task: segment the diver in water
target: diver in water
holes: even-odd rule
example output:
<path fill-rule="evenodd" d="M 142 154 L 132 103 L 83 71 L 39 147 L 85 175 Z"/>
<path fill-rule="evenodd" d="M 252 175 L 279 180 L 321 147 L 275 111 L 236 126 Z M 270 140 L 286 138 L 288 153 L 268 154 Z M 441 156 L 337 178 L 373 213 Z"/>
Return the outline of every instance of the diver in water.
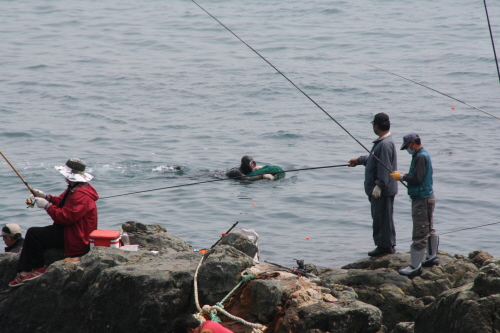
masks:
<path fill-rule="evenodd" d="M 229 178 L 251 181 L 263 179 L 274 180 L 280 179 L 284 177 L 286 173 L 280 172 L 284 170 L 280 167 L 268 165 L 264 166 L 258 166 L 251 156 L 246 155 L 241 158 L 241 165 L 230 170 L 225 174 Z"/>

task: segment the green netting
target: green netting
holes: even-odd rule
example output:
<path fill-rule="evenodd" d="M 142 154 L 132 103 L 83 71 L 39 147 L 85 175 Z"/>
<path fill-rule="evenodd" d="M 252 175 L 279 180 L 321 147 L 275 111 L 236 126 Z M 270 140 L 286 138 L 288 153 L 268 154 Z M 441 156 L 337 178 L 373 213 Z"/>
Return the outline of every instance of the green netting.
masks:
<path fill-rule="evenodd" d="M 275 180 L 281 179 L 285 177 L 285 173 L 284 173 L 282 168 L 278 166 L 269 165 L 265 166 L 258 170 L 255 170 L 245 176 L 254 176 L 264 174 L 271 174 L 273 175 Z"/>

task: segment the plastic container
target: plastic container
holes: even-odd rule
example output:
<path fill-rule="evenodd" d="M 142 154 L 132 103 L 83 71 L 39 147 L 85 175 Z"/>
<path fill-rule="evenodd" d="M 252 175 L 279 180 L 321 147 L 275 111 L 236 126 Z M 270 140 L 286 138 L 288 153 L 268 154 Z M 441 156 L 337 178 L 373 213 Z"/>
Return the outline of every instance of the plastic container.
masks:
<path fill-rule="evenodd" d="M 120 232 L 111 230 L 95 230 L 89 235 L 90 243 L 91 248 L 95 246 L 109 247 L 120 248 Z"/>

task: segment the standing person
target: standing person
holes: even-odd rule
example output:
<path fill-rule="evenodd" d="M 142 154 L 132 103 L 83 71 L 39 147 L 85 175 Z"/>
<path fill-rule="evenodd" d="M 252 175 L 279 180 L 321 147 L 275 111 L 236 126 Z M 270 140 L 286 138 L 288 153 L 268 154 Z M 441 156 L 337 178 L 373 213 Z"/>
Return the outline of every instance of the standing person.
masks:
<path fill-rule="evenodd" d="M 365 180 L 364 182 L 365 192 L 371 204 L 371 212 L 373 223 L 373 237 L 376 248 L 368 253 L 369 256 L 375 256 L 383 254 L 390 254 L 395 253 L 396 239 L 396 235 L 393 217 L 393 206 L 395 196 L 398 192 L 397 182 L 390 175 L 390 171 L 386 169 L 397 170 L 397 157 L 396 148 L 390 132 L 390 123 L 389 116 L 384 113 L 379 113 L 374 116 L 372 123 L 374 132 L 378 137 L 373 143 L 371 154 L 352 159 L 348 161 L 351 168 L 360 165 L 365 165 Z M 375 159 L 373 156 L 377 157 L 379 160 Z"/>
<path fill-rule="evenodd" d="M 224 327 L 219 323 L 207 320 L 202 323 L 196 318 L 192 315 L 187 314 L 179 317 L 174 320 L 172 326 L 173 333 L 232 333 L 234 332 Z"/>
<path fill-rule="evenodd" d="M 5 225 L 2 229 L 1 235 L 4 241 L 5 245 L 8 245 L 5 248 L 5 252 L 18 253 L 20 252 L 23 246 L 24 240 L 22 236 L 22 231 L 19 225 L 14 223 L 10 223 Z"/>
<path fill-rule="evenodd" d="M 400 275 L 411 276 L 415 276 L 421 274 L 423 265 L 428 267 L 439 264 L 437 253 L 439 242 L 439 236 L 437 236 L 433 225 L 433 214 L 435 206 L 435 198 L 433 190 L 433 170 L 430 156 L 427 151 L 423 148 L 419 135 L 415 133 L 408 133 L 403 139 L 401 150 L 405 149 L 412 155 L 412 159 L 409 171 L 407 174 L 395 172 L 390 175 L 397 181 L 406 181 L 408 184 L 408 194 L 412 201 L 412 215 L 413 223 L 412 240 L 413 242 L 410 248 L 411 260 L 411 264 L 407 267 L 399 271 Z M 427 251 L 426 259 L 424 261 L 424 256 Z"/>
<path fill-rule="evenodd" d="M 38 190 L 34 189 L 36 196 L 35 200 L 37 207 L 45 209 L 53 221 L 52 225 L 41 227 L 32 227 L 27 230 L 24 244 L 17 267 L 19 273 L 15 279 L 9 283 L 9 287 L 17 287 L 44 274 L 47 268 L 44 264 L 44 251 L 51 248 L 63 248 L 67 257 L 81 256 L 89 251 L 89 236 L 91 232 L 97 229 L 98 217 L 96 202 L 98 195 L 95 189 L 88 182 L 94 177 L 85 172 L 86 165 L 81 159 L 71 159 L 63 166 L 55 167 L 65 178 L 68 185 L 67 189 L 60 195 L 56 197 Z"/>

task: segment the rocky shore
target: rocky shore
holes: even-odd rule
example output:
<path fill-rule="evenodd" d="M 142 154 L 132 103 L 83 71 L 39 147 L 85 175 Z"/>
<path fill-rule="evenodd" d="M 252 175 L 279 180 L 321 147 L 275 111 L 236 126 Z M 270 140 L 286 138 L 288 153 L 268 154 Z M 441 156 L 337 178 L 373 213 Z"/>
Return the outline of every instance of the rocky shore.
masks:
<path fill-rule="evenodd" d="M 9 288 L 6 284 L 16 276 L 17 254 L 0 253 L 0 327 L 8 332 L 170 332 L 171 322 L 180 314 L 197 313 L 196 300 L 202 305 L 214 305 L 223 300 L 224 309 L 235 316 L 249 322 L 265 325 L 268 332 L 281 333 L 371 332 L 386 333 L 500 332 L 500 259 L 481 251 L 471 252 L 468 257 L 439 252 L 440 265 L 424 269 L 423 274 L 412 279 L 398 275 L 397 270 L 408 265 L 410 253 L 399 253 L 373 258 L 366 258 L 340 268 L 316 270 L 317 279 L 298 276 L 252 260 L 257 250 L 253 243 L 240 234 L 229 234 L 213 249 L 208 252 L 200 267 L 201 254 L 184 241 L 157 225 L 146 225 L 136 222 L 125 222 L 122 228 L 130 234 L 131 244 L 139 244 L 140 251 L 125 251 L 118 249 L 97 247 L 80 258 L 66 258 L 58 251 L 48 251 L 45 255 L 49 268 L 44 275 L 18 288 Z M 219 313 L 222 324 L 237 333 L 251 333 L 253 328 Z M 198 267 L 197 280 L 198 293 L 194 289 L 194 277 Z M 245 281 L 238 289 L 232 290 L 245 277 L 241 274 L 246 273 Z"/>

